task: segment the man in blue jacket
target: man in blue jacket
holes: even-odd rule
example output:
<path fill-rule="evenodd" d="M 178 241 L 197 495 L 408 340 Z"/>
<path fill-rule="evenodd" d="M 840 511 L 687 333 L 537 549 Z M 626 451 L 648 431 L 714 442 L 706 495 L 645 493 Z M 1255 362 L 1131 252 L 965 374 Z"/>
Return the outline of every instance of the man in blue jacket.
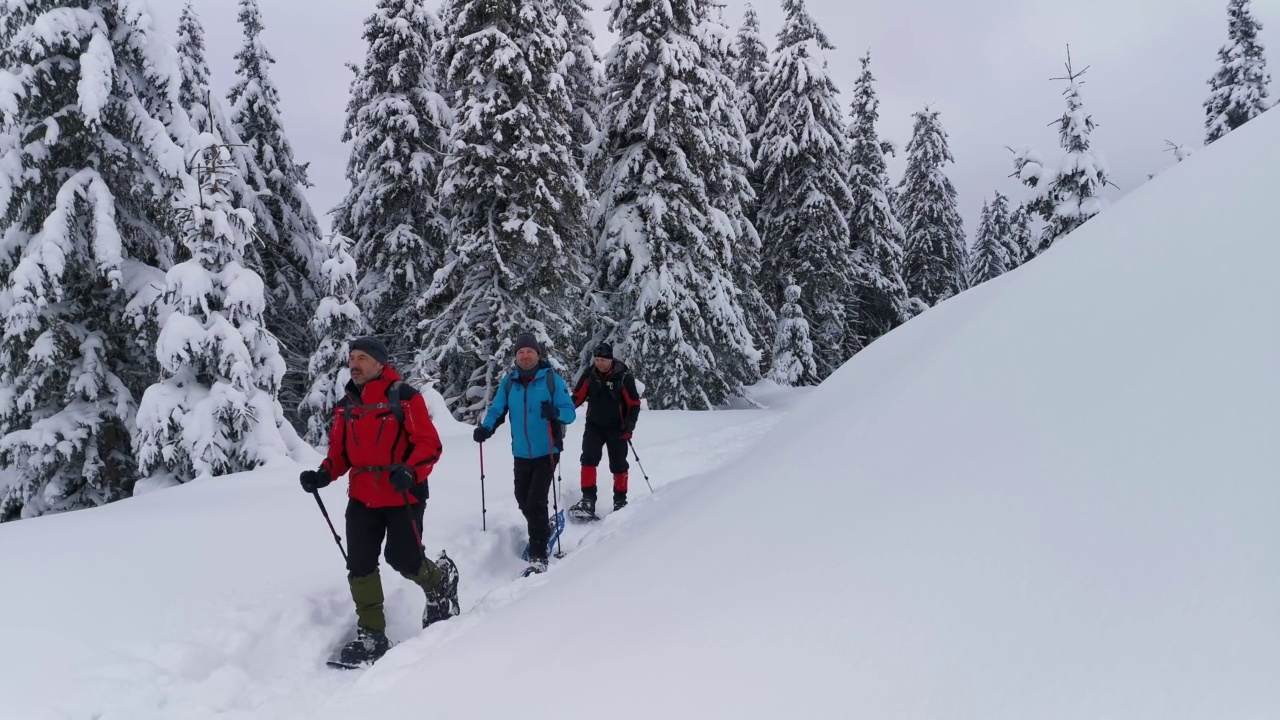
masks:
<path fill-rule="evenodd" d="M 547 547 L 551 531 L 548 521 L 548 498 L 564 434 L 563 426 L 574 422 L 576 411 L 566 384 L 543 357 L 543 349 L 531 333 L 522 333 L 516 341 L 516 366 L 500 383 L 487 416 L 473 434 L 476 443 L 483 443 L 492 436 L 506 414 L 510 414 L 516 500 L 528 524 L 530 568 L 535 572 L 543 572 L 547 566 Z"/>

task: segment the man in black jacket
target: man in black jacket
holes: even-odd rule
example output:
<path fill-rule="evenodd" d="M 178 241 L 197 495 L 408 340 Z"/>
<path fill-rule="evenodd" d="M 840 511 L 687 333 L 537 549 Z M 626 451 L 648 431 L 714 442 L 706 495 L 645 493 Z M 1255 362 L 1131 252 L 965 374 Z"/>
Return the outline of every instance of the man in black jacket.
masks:
<path fill-rule="evenodd" d="M 634 377 L 625 364 L 613 358 L 612 345 L 602 342 L 595 350 L 593 366 L 582 375 L 573 393 L 574 407 L 588 403 L 583 441 L 581 481 L 583 499 L 569 510 L 569 517 L 578 521 L 591 521 L 599 519 L 595 512 L 597 496 L 597 468 L 607 446 L 610 470 L 613 475 L 614 511 L 623 508 L 627 502 L 629 464 L 627 460 L 628 443 L 635 428 L 641 405 Z"/>

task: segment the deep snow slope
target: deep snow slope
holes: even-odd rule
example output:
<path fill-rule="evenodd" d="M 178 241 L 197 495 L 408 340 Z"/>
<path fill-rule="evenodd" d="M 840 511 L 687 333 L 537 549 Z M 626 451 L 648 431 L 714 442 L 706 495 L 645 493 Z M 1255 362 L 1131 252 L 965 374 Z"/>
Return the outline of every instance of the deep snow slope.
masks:
<path fill-rule="evenodd" d="M 812 393 L 770 393 L 764 411 L 647 414 L 636 440 L 658 492 L 650 496 L 637 473 L 635 506 L 589 530 L 571 529 L 568 556 L 543 577 L 515 581 L 518 528 L 500 442 L 488 444 L 490 532 L 479 533 L 474 450 L 461 426 L 449 428 L 427 528 L 427 548 L 448 547 L 462 566 L 464 616 L 422 633 L 412 628 L 420 603 L 413 590 L 388 577 L 392 635 L 404 641 L 368 672 L 334 673 L 320 663 L 351 620 L 338 557 L 318 515 L 286 473 L 255 473 L 167 490 L 97 510 L 0 526 L 0 719 L 295 718 L 345 720 L 404 718 L 871 718 L 898 720 L 1258 719 L 1280 717 L 1280 435 L 1280 244 L 1273 207 L 1280 187 L 1280 114 L 1269 113 L 1157 178 L 1023 268 L 951 300 L 882 339 Z M 324 497 L 337 508 L 342 490 L 332 486 Z"/>
<path fill-rule="evenodd" d="M 1280 282 L 1280 234 L 1274 209 L 1280 186 L 1280 114 L 1271 113 L 1161 176 L 1024 268 L 949 301 L 880 341 L 844 367 L 751 452 L 700 482 L 674 487 L 661 510 L 636 517 L 631 531 L 573 556 L 518 603 L 455 632 L 428 633 L 405 646 L 317 717 L 391 717 L 412 711 L 453 718 L 818 718 L 1073 720 L 1280 718 Z"/>

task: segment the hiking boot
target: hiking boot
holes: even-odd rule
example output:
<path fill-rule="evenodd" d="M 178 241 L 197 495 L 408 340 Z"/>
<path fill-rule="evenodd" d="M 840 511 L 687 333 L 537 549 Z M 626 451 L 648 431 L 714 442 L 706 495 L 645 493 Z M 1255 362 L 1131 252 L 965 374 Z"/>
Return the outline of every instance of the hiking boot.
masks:
<path fill-rule="evenodd" d="M 361 667 L 371 665 L 382 657 L 390 649 L 390 643 L 384 632 L 358 627 L 356 638 L 342 648 L 337 663 L 347 667 Z"/>
<path fill-rule="evenodd" d="M 614 492 L 614 501 L 613 510 L 616 511 L 623 509 L 627 504 L 627 494 L 624 492 Z"/>
<path fill-rule="evenodd" d="M 584 493 L 584 497 L 580 501 L 569 508 L 568 513 L 569 517 L 580 522 L 598 520 L 595 509 L 595 497 L 587 497 Z"/>
<path fill-rule="evenodd" d="M 460 614 L 460 607 L 457 593 L 458 589 L 459 575 L 456 565 L 442 549 L 436 564 L 442 574 L 441 580 L 432 588 L 424 588 L 426 602 L 422 621 L 424 629 L 437 622 L 451 618 Z"/>

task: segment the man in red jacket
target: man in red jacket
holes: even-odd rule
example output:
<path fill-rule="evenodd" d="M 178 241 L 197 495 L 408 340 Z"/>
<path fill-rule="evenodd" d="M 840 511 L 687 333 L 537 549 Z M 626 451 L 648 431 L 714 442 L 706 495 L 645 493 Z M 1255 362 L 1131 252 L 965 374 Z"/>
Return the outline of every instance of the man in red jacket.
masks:
<path fill-rule="evenodd" d="M 421 543 L 421 530 L 428 490 L 427 480 L 443 449 L 423 397 L 390 366 L 387 347 L 377 338 L 360 338 L 350 343 L 350 378 L 343 401 L 336 406 L 327 457 L 318 470 L 302 472 L 300 479 L 303 489 L 312 493 L 350 472 L 346 521 L 349 584 L 358 619 L 357 637 L 341 651 L 338 664 L 352 666 L 368 664 L 380 658 L 390 647 L 385 632 L 384 596 L 377 561 L 385 537 L 385 559 L 393 569 L 422 587 L 427 598 L 422 627 L 458 614 L 457 568 L 443 551 L 435 563 L 427 559 Z"/>

